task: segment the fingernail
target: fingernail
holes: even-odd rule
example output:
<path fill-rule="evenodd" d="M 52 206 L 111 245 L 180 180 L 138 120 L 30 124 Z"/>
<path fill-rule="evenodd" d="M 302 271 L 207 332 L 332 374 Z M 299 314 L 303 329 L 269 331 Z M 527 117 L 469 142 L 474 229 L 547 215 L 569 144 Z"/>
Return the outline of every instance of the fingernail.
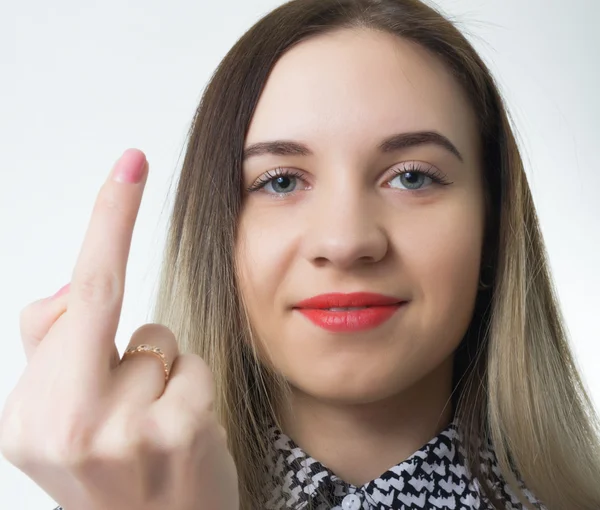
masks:
<path fill-rule="evenodd" d="M 112 171 L 112 176 L 113 180 L 123 183 L 137 183 L 141 182 L 146 172 L 146 159 L 144 153 L 136 149 L 127 149 L 116 163 Z"/>
<path fill-rule="evenodd" d="M 50 298 L 54 299 L 57 298 L 65 294 L 69 291 L 70 287 L 70 283 L 69 283 L 64 286 L 55 294 Z"/>

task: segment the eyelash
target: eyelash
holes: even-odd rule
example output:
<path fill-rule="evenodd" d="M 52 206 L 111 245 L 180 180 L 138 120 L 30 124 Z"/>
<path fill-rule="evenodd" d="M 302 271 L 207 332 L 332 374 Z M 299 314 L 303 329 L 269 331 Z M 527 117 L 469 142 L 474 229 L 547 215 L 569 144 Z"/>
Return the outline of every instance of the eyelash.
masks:
<path fill-rule="evenodd" d="M 283 177 L 291 177 L 302 178 L 302 173 L 281 167 L 276 168 L 268 171 L 262 175 L 249 187 L 247 189 L 248 192 L 252 192 L 260 190 L 270 182 L 278 178 Z"/>
<path fill-rule="evenodd" d="M 431 166 L 425 168 L 411 163 L 401 168 L 397 168 L 393 170 L 394 175 L 390 181 L 394 178 L 405 173 L 421 174 L 430 178 L 435 183 L 445 186 L 451 184 L 440 171 Z M 302 173 L 297 171 L 281 167 L 276 168 L 268 171 L 257 179 L 252 185 L 247 188 L 247 192 L 254 192 L 260 190 L 273 180 L 282 177 L 290 177 L 302 179 Z M 421 190 L 417 189 L 412 191 L 417 192 Z M 285 194 L 292 194 L 292 192 Z"/>
<path fill-rule="evenodd" d="M 445 186 L 453 183 L 447 179 L 441 171 L 432 166 L 425 167 L 417 165 L 412 162 L 400 168 L 393 168 L 394 177 L 408 173 L 421 174 L 431 178 L 432 182 Z M 415 191 L 420 191 L 418 190 L 412 190 Z"/>

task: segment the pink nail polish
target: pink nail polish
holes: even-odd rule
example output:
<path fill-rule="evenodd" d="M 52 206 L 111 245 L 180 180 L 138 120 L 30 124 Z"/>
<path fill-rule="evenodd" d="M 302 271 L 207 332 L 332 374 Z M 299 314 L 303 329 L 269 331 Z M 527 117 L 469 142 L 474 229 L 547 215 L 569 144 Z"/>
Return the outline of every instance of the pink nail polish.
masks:
<path fill-rule="evenodd" d="M 60 289 L 57 293 L 52 296 L 52 300 L 53 299 L 57 298 L 65 294 L 69 291 L 70 287 L 70 283 L 68 283 Z"/>
<path fill-rule="evenodd" d="M 115 181 L 123 183 L 137 183 L 141 182 L 146 172 L 146 158 L 143 152 L 136 149 L 127 149 L 116 163 L 112 171 L 112 177 Z"/>

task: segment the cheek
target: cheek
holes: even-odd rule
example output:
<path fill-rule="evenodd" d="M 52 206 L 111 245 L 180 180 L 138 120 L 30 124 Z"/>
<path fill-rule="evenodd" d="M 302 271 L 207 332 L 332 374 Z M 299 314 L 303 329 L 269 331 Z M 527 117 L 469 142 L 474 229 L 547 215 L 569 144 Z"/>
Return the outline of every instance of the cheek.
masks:
<path fill-rule="evenodd" d="M 455 341 L 459 341 L 471 318 L 476 297 L 480 271 L 481 251 L 484 230 L 483 217 L 483 206 L 474 203 L 469 206 L 463 202 L 447 208 L 443 214 L 436 215 L 435 219 L 423 219 L 422 228 L 413 230 L 412 241 L 404 243 L 403 251 L 410 269 L 411 281 L 423 305 L 423 312 L 421 319 L 430 330 L 452 332 L 439 337 Z"/>
<path fill-rule="evenodd" d="M 263 329 L 261 326 L 263 322 L 270 322 L 273 316 L 273 311 L 277 304 L 278 292 L 289 273 L 288 269 L 293 259 L 294 248 L 298 234 L 293 222 L 281 221 L 277 210 L 271 211 L 255 211 L 251 210 L 243 212 L 240 218 L 236 246 L 236 264 L 240 291 L 245 303 L 253 325 L 259 332 Z"/>

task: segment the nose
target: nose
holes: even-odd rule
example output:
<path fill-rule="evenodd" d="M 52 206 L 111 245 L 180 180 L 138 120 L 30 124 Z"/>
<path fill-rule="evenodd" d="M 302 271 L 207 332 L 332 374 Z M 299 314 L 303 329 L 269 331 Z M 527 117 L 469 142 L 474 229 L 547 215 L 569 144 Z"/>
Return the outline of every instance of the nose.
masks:
<path fill-rule="evenodd" d="M 348 269 L 354 266 L 376 263 L 385 257 L 389 248 L 389 240 L 384 227 L 380 222 L 378 208 L 372 197 L 365 196 L 357 192 L 351 194 L 347 193 L 339 193 L 335 195 L 324 196 L 312 203 L 311 220 L 304 234 L 302 243 L 304 255 L 312 264 L 321 265 L 329 264 L 340 269 Z"/>

